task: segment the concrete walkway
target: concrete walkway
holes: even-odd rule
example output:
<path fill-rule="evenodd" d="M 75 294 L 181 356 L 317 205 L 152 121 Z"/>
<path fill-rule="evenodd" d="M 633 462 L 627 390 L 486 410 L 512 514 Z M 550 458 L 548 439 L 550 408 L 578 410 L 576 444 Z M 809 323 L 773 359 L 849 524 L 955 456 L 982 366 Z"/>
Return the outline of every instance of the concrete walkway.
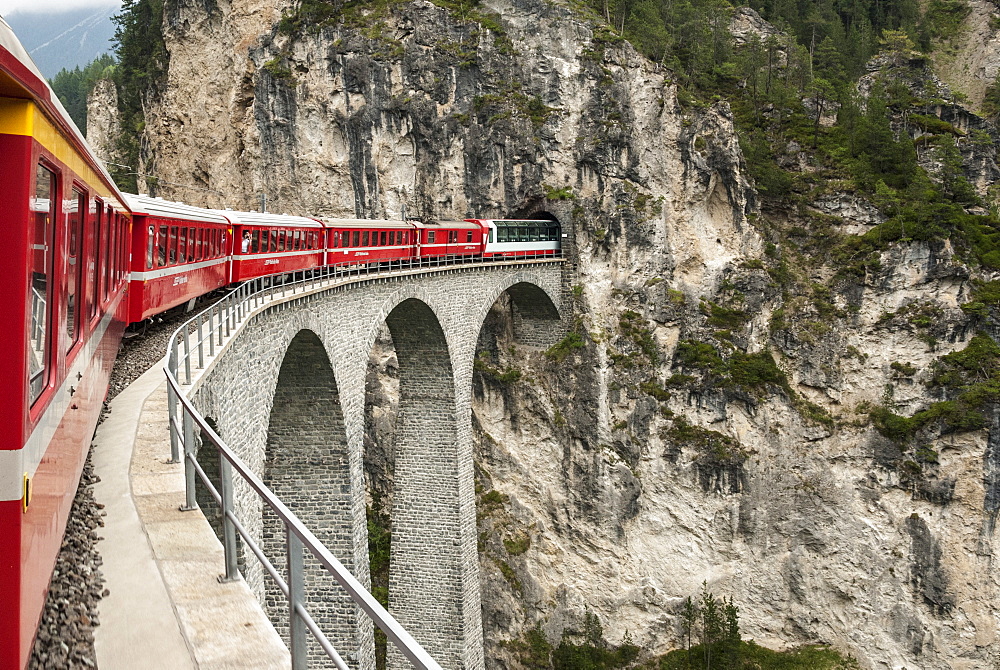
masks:
<path fill-rule="evenodd" d="M 101 670 L 163 668 L 173 670 L 290 668 L 289 653 L 244 581 L 222 584 L 217 578 L 224 569 L 223 548 L 200 511 L 179 512 L 184 500 L 184 465 L 167 463 L 170 454 L 165 380 L 161 361 L 144 374 L 111 402 L 111 413 L 97 431 L 93 453 L 94 469 L 102 480 L 93 487 L 97 501 L 105 505 L 105 526 L 98 549 L 103 559 L 102 569 L 109 594 L 99 604 L 100 625 L 95 630 L 96 659 Z"/>

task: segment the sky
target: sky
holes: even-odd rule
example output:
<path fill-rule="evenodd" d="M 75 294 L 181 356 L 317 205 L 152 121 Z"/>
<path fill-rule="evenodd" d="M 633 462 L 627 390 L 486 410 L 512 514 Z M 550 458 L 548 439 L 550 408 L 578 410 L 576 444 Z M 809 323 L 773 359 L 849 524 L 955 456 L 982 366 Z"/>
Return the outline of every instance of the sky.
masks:
<path fill-rule="evenodd" d="M 105 7 L 120 4 L 120 0 L 0 0 L 0 15 L 5 15 L 15 12 L 29 12 L 33 13 L 54 12 L 88 8 Z"/>

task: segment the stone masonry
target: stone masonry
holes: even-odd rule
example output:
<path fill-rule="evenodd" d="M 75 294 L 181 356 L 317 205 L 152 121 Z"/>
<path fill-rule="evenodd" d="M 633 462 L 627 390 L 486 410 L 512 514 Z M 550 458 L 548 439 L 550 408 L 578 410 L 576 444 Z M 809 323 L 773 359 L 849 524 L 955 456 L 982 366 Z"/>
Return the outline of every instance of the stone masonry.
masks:
<path fill-rule="evenodd" d="M 197 382 L 191 395 L 202 413 L 216 422 L 221 436 L 362 583 L 369 584 L 363 456 L 365 381 L 369 356 L 380 328 L 389 326 L 399 362 L 400 394 L 395 450 L 396 456 L 390 565 L 389 611 L 445 669 L 481 669 L 484 665 L 477 548 L 471 418 L 471 387 L 477 340 L 490 308 L 504 295 L 514 310 L 515 335 L 524 345 L 549 346 L 565 334 L 559 318 L 568 303 L 562 262 L 442 269 L 405 277 L 370 279 L 283 301 L 251 317 Z M 308 609 L 352 668 L 374 669 L 373 625 L 307 557 Z M 236 481 L 236 511 L 282 575 L 285 570 L 284 529 L 248 487 Z M 246 579 L 283 635 L 288 626 L 284 598 L 245 545 L 241 559 Z M 389 667 L 409 667 L 390 644 Z"/>

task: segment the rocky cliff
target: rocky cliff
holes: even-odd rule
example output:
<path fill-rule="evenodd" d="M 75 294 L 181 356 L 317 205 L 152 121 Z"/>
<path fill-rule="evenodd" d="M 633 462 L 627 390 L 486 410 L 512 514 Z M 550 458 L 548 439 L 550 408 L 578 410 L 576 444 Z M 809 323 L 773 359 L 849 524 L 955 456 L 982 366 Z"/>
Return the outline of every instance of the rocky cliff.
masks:
<path fill-rule="evenodd" d="M 271 0 L 169 0 L 163 30 L 170 57 L 165 94 L 148 107 L 145 138 L 161 195 L 200 204 L 256 208 L 264 195 L 272 211 L 367 217 L 435 217 L 555 215 L 567 231 L 567 282 L 576 307 L 566 321 L 575 335 L 547 352 L 519 345 L 510 336 L 509 315 L 500 304 L 483 333 L 483 370 L 476 382 L 484 619 L 489 667 L 523 667 L 521 639 L 538 625 L 553 644 L 593 612 L 613 644 L 629 639 L 651 654 L 681 645 L 681 606 L 705 584 L 738 603 L 744 636 L 777 648 L 809 643 L 831 644 L 871 668 L 986 668 L 997 664 L 997 581 L 991 570 L 998 491 L 1000 415 L 985 405 L 985 427 L 925 428 L 904 438 L 872 423 L 873 407 L 906 417 L 945 397 L 931 384 L 942 356 L 964 348 L 979 329 L 994 330 L 987 308 L 968 313 L 975 273 L 946 241 L 905 241 L 883 247 L 859 269 L 850 255 L 831 257 L 828 249 L 885 221 L 879 209 L 864 198 L 821 181 L 795 205 L 759 209 L 725 100 L 708 106 L 681 106 L 670 74 L 637 54 L 631 46 L 569 4 L 516 0 L 442 6 L 423 0 L 345 9 L 341 22 L 317 27 L 304 8 Z M 996 179 L 992 143 L 958 142 L 968 177 L 985 193 Z M 387 399 L 373 372 L 373 436 L 391 434 Z M 945 98 L 933 111 L 952 125 L 981 122 Z M 813 171 L 800 147 L 789 146 L 786 163 Z M 920 155 L 932 171 L 936 153 Z M 385 353 L 377 368 L 393 369 Z"/>

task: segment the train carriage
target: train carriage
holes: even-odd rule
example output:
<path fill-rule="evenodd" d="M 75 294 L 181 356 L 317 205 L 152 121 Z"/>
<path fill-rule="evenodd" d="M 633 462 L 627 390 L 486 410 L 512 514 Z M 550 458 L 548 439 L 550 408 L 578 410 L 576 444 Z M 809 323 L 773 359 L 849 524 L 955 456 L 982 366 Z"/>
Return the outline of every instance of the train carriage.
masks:
<path fill-rule="evenodd" d="M 237 282 L 264 276 L 291 272 L 319 267 L 323 261 L 325 241 L 324 225 L 317 220 L 303 217 L 253 212 L 237 212 L 226 210 L 217 212 L 232 221 L 233 233 L 230 282 Z"/>
<path fill-rule="evenodd" d="M 485 258 L 550 255 L 558 255 L 561 245 L 561 230 L 558 223 L 550 220 L 476 220 L 488 230 L 488 236 L 483 253 Z"/>
<path fill-rule="evenodd" d="M 148 196 L 126 195 L 127 201 L 133 213 L 133 238 L 131 244 L 132 267 L 129 289 L 129 322 L 137 322 L 170 308 L 180 305 L 229 283 L 228 263 L 231 223 L 226 217 L 216 212 Z"/>
<path fill-rule="evenodd" d="M 107 390 L 110 372 L 127 316 L 124 301 L 129 231 L 128 210 L 124 199 L 6 23 L 0 18 L 0 226 L 4 231 L 4 250 L 0 262 L 5 288 L 0 294 L 0 327 L 5 337 L 0 356 L 0 528 L 0 668 L 26 667 L 55 561 L 90 440 Z"/>
<path fill-rule="evenodd" d="M 357 264 L 369 264 L 408 259 L 413 257 L 416 238 L 414 226 L 401 220 L 320 219 L 327 228 L 326 263 L 330 265 Z"/>
<path fill-rule="evenodd" d="M 484 246 L 486 228 L 477 220 L 466 220 L 464 221 L 431 221 L 423 223 L 415 223 L 418 229 L 419 241 L 419 258 L 426 258 L 456 256 L 468 256 L 482 254 Z"/>

